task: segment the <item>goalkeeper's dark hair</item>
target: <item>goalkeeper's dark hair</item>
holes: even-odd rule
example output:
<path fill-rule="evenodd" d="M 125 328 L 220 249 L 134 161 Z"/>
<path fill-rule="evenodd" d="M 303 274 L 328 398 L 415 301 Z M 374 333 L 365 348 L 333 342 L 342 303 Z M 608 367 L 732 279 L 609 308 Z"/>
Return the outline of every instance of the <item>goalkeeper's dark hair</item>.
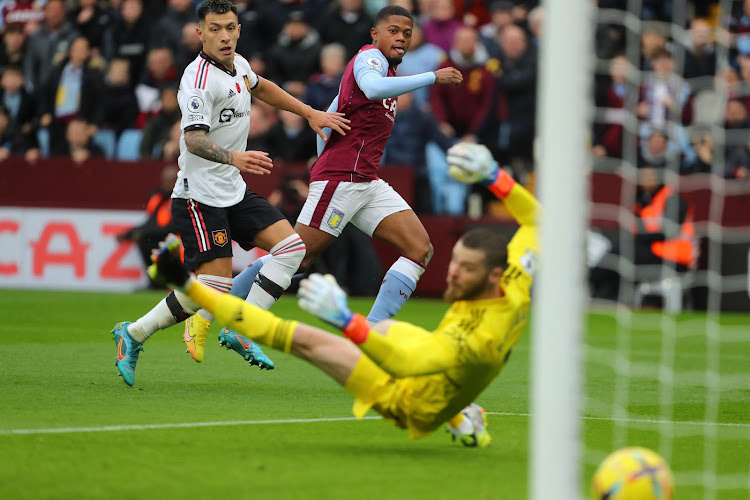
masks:
<path fill-rule="evenodd" d="M 236 15 L 238 15 L 238 9 L 231 0 L 205 0 L 198 9 L 198 17 L 200 22 L 205 21 L 205 19 L 207 14 L 224 14 L 232 11 Z"/>
<path fill-rule="evenodd" d="M 500 267 L 504 269 L 507 267 L 507 246 L 508 242 L 506 238 L 498 229 L 491 227 L 479 227 L 468 230 L 460 239 L 461 243 L 467 248 L 479 250 L 485 252 L 485 261 L 488 269 L 492 269 L 496 267 Z"/>
<path fill-rule="evenodd" d="M 390 6 L 383 7 L 376 15 L 373 26 L 377 27 L 378 24 L 391 16 L 401 16 L 409 18 L 413 23 L 413 17 L 409 11 L 402 6 L 394 5 L 388 5 Z"/>

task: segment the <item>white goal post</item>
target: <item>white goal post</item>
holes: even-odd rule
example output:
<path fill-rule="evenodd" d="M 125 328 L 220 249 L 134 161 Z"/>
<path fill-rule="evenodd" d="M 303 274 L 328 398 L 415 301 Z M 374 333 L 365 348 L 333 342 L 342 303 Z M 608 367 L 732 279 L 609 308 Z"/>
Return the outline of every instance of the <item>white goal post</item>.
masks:
<path fill-rule="evenodd" d="M 579 471 L 581 452 L 580 436 L 581 384 L 581 343 L 584 307 L 584 255 L 586 203 L 589 197 L 585 171 L 588 157 L 586 139 L 589 122 L 592 50 L 592 2 L 588 0 L 547 0 L 543 2 L 546 13 L 539 63 L 538 109 L 537 116 L 539 142 L 535 161 L 539 182 L 539 198 L 542 205 L 540 269 L 535 289 L 535 304 L 533 316 L 531 422 L 530 498 L 534 500 L 570 500 L 580 498 Z"/>

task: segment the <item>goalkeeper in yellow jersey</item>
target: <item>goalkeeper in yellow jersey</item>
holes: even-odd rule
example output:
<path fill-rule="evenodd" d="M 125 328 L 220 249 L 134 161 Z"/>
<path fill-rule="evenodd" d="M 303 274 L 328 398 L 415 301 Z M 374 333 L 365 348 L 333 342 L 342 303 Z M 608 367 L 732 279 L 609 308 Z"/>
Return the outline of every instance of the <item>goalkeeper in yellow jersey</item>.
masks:
<path fill-rule="evenodd" d="M 450 149 L 447 156 L 451 175 L 464 182 L 482 182 L 503 201 L 521 226 L 508 244 L 495 229 L 483 228 L 470 230 L 454 245 L 447 275 L 444 297 L 452 305 L 434 332 L 402 321 L 386 320 L 371 326 L 363 316 L 349 310 L 345 294 L 332 279 L 315 274 L 302 281 L 299 293 L 299 306 L 343 331 L 345 338 L 296 321 L 285 320 L 230 295 L 218 293 L 202 284 L 186 271 L 179 259 L 180 242 L 175 238 L 168 239 L 155 255 L 150 271 L 152 278 L 180 289 L 199 305 L 212 312 L 220 322 L 256 342 L 288 352 L 315 365 L 333 378 L 355 397 L 354 415 L 361 418 L 371 408 L 399 427 L 407 429 L 411 438 L 423 437 L 446 423 L 454 436 L 467 446 L 487 446 L 491 440 L 483 410 L 472 402 L 499 373 L 521 334 L 527 319 L 530 302 L 530 291 L 537 260 L 536 220 L 538 204 L 531 194 L 499 169 L 485 146 L 463 143 Z M 224 329 L 219 337 L 222 344 L 243 354 L 248 339 Z"/>

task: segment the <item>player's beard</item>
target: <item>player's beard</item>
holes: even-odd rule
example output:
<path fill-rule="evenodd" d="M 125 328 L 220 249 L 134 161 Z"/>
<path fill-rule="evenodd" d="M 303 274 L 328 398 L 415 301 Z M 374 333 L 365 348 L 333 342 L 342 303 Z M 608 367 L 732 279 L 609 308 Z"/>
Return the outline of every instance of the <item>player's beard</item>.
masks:
<path fill-rule="evenodd" d="M 479 279 L 474 281 L 466 282 L 460 287 L 449 283 L 444 293 L 443 298 L 446 302 L 452 303 L 457 301 L 474 300 L 482 296 L 487 289 L 489 273 L 487 273 Z"/>
<path fill-rule="evenodd" d="M 401 63 L 403 58 L 401 57 L 397 57 L 399 58 L 389 58 L 387 59 L 390 67 L 394 68 L 395 69 Z"/>

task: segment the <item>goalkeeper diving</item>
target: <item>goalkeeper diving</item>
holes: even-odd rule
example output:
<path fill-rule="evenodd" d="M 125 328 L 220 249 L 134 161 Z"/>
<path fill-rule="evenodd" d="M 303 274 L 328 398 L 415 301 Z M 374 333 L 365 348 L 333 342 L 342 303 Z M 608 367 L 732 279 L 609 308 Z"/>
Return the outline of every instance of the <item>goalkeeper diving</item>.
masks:
<path fill-rule="evenodd" d="M 175 237 L 169 237 L 153 255 L 154 264 L 149 269 L 151 278 L 180 290 L 236 333 L 224 331 L 219 335 L 220 343 L 244 355 L 251 341 L 290 353 L 311 363 L 329 375 L 355 397 L 353 414 L 360 419 L 372 408 L 390 422 L 409 431 L 410 438 L 419 438 L 434 431 L 446 423 L 453 436 L 467 446 L 487 447 L 491 440 L 484 410 L 472 402 L 500 372 L 520 337 L 528 316 L 531 285 L 537 262 L 537 239 L 536 220 L 540 207 L 532 195 L 498 167 L 487 148 L 478 144 L 461 143 L 448 150 L 447 159 L 451 175 L 461 181 L 482 183 L 505 204 L 520 226 L 509 243 L 495 228 L 478 228 L 467 231 L 454 246 L 446 278 L 445 300 L 452 304 L 436 329 L 431 331 L 406 322 L 389 319 L 371 326 L 361 314 L 350 311 L 345 294 L 332 278 L 314 274 L 300 283 L 299 306 L 341 330 L 343 337 L 297 321 L 283 319 L 233 296 L 217 292 L 199 282 L 180 262 L 180 241 Z"/>

